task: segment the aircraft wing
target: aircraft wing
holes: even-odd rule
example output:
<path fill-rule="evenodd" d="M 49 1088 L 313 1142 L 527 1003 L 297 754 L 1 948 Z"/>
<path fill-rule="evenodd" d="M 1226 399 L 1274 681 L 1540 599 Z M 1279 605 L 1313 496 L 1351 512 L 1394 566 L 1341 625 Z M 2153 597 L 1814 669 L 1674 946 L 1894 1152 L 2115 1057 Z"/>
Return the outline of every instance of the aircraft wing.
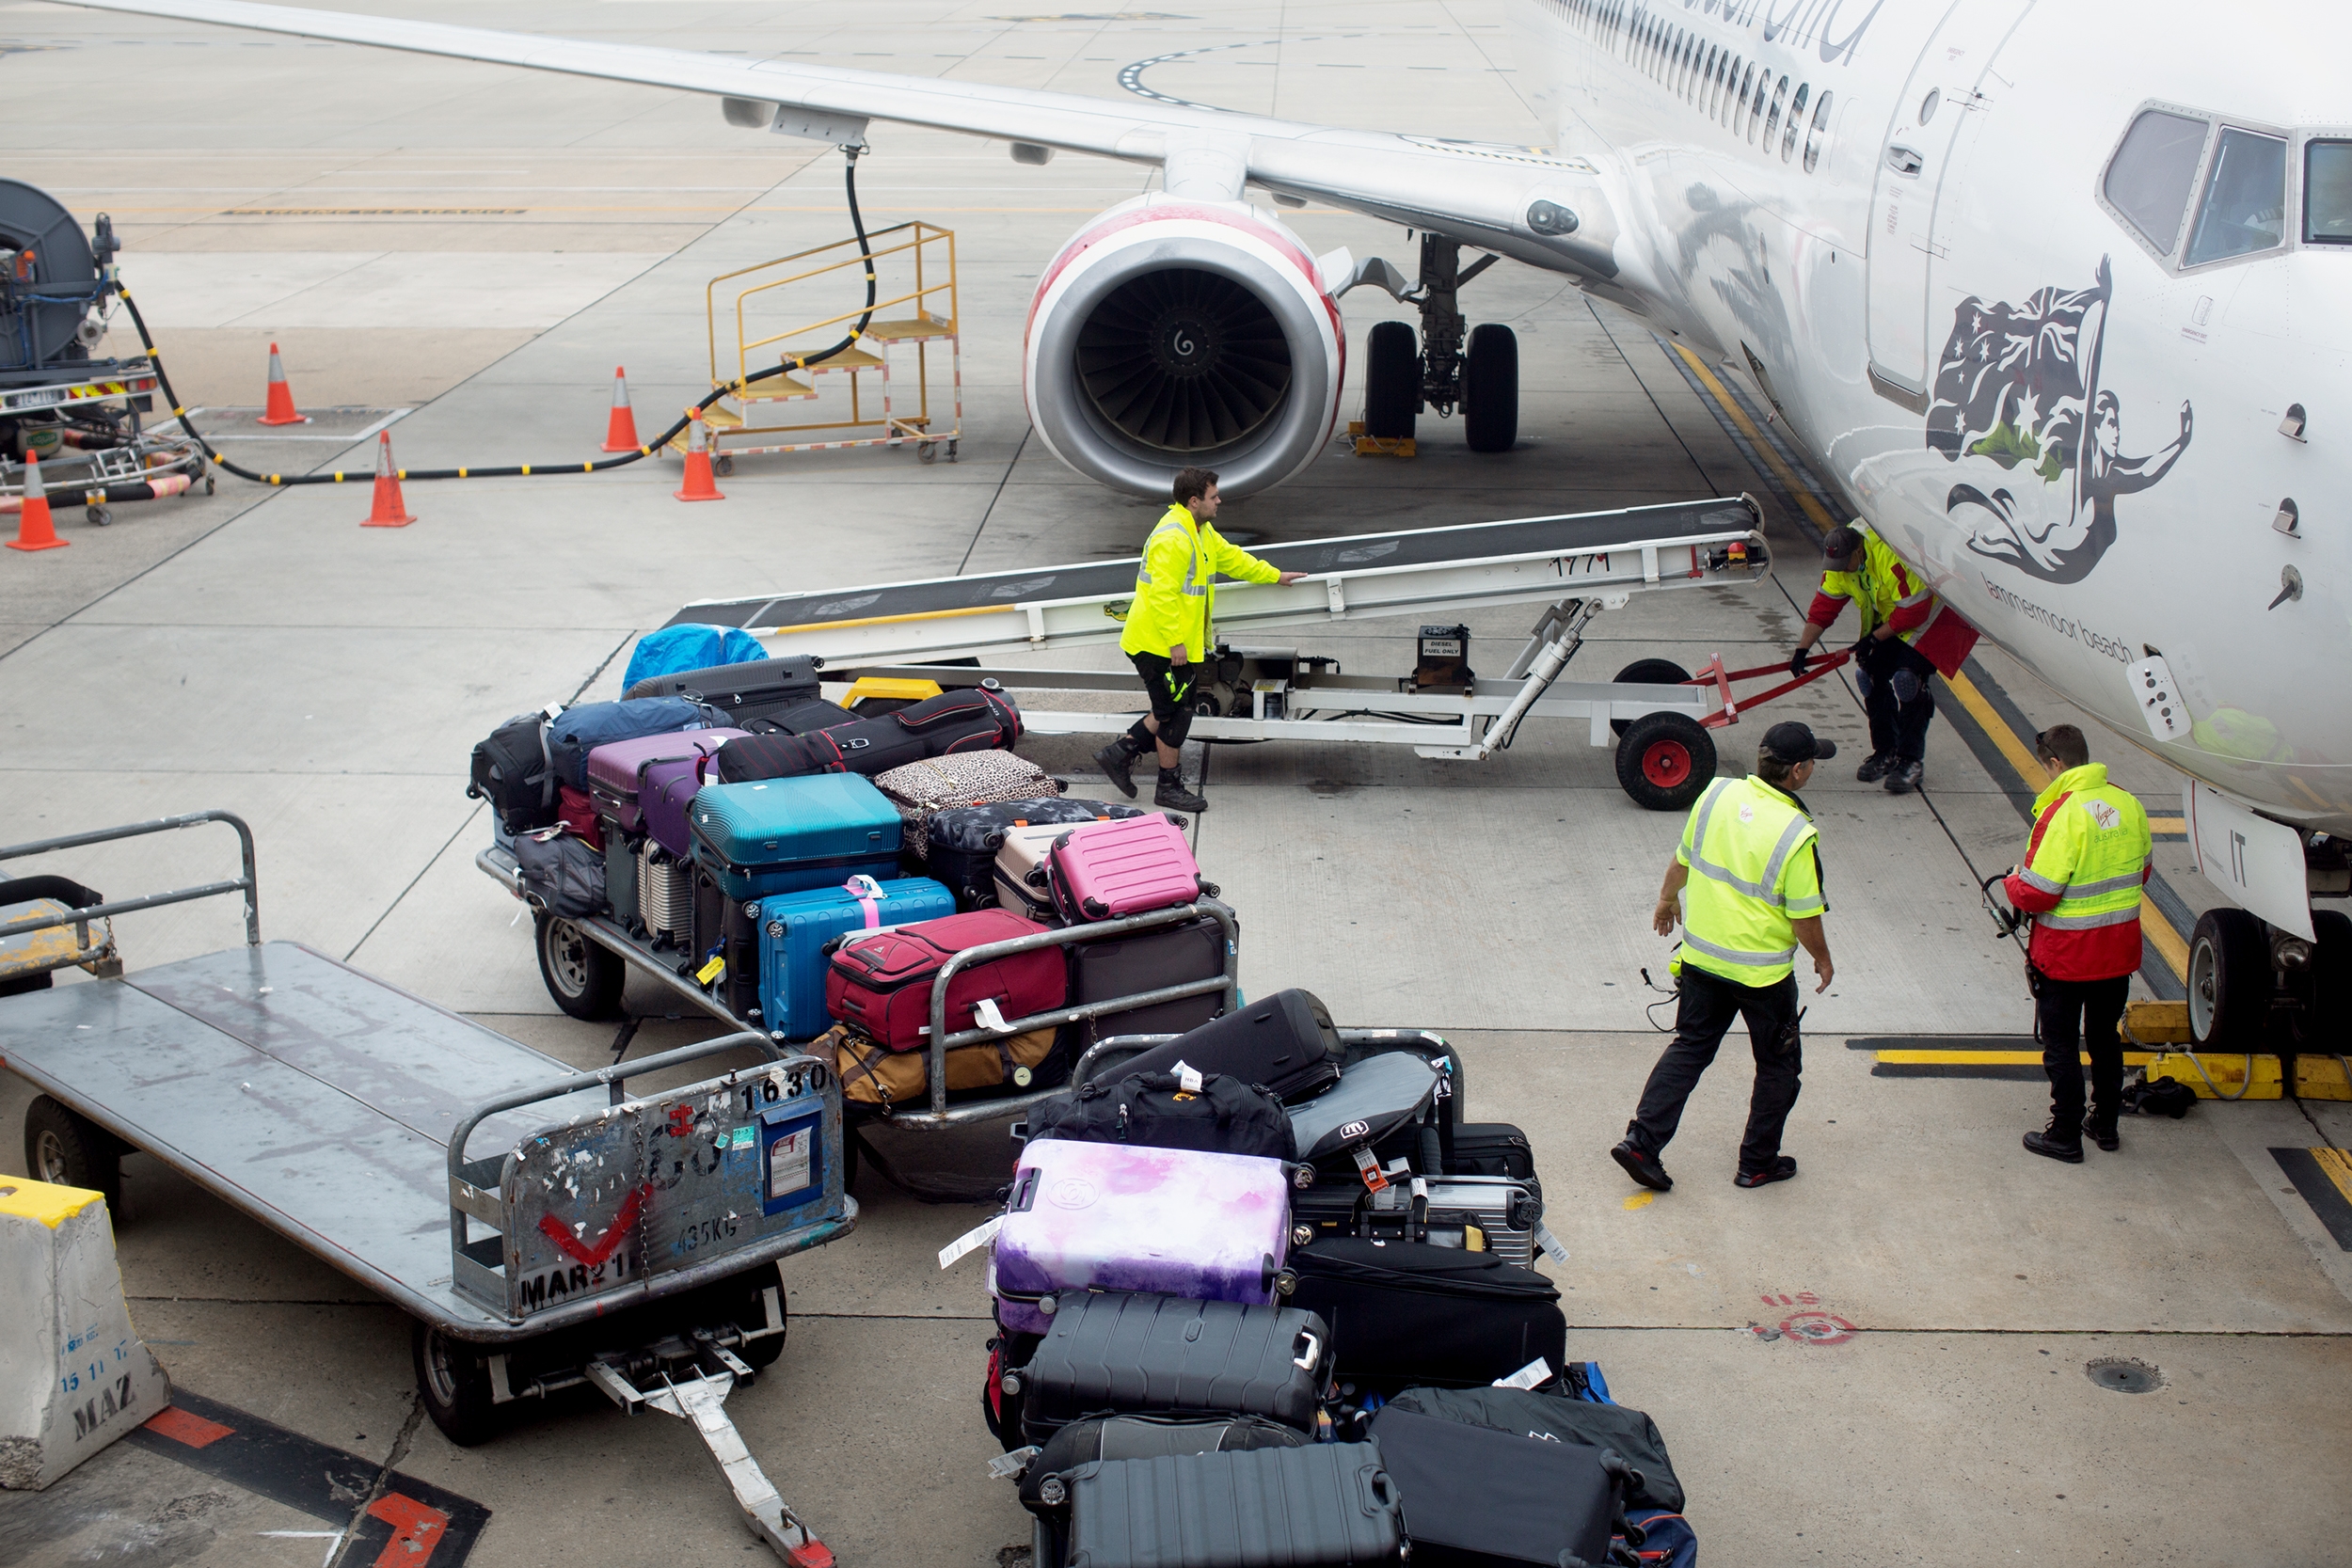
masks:
<path fill-rule="evenodd" d="M 1324 201 L 1576 275 L 1613 297 L 1620 294 L 1614 214 L 1596 168 L 1588 162 L 1506 147 L 1331 127 L 1131 99 L 1112 100 L 770 59 L 755 59 L 230 0 L 66 0 L 87 8 L 192 21 L 706 93 L 722 98 L 729 120 L 824 141 L 861 142 L 868 120 L 906 124 L 1166 167 L 1168 190 L 1205 198 L 1238 198 L 1246 182 L 1289 197 Z M 1549 231 L 1537 233 L 1527 214 L 1540 201 Z"/>

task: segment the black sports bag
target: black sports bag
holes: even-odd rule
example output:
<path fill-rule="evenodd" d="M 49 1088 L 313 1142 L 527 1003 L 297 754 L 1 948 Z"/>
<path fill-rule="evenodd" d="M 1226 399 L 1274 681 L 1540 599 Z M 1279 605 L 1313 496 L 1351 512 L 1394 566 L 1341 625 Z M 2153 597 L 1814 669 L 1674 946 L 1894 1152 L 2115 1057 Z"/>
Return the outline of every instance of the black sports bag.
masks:
<path fill-rule="evenodd" d="M 1194 1080 L 1180 1080 L 1174 1073 L 1130 1074 L 1113 1082 L 1097 1082 L 1040 1103 L 1028 1114 L 1029 1137 L 1112 1143 L 1295 1160 L 1295 1145 L 1289 1117 L 1269 1091 L 1225 1075 L 1212 1074 Z"/>

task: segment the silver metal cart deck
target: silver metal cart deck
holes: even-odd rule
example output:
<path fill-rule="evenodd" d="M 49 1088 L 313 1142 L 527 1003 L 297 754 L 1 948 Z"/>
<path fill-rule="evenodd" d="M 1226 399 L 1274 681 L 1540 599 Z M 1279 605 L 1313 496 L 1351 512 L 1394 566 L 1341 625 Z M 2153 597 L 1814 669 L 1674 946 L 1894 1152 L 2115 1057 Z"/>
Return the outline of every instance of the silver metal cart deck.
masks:
<path fill-rule="evenodd" d="M 458 1442 L 484 1441 L 513 1402 L 589 1384 L 631 1412 L 647 1403 L 691 1421 L 708 1444 L 757 1535 L 803 1568 L 831 1561 L 757 1470 L 720 1407 L 728 1391 L 783 1350 L 784 1303 L 772 1262 L 848 1234 L 858 1212 L 843 1186 L 839 1085 L 824 1063 L 779 1050 L 765 1035 L 740 1033 L 590 1073 L 581 1071 L 297 943 L 260 941 L 251 833 L 235 816 L 211 812 L 0 849 L 0 861 L 215 821 L 234 827 L 244 850 L 241 879 L 150 897 L 30 912 L 0 921 L 0 938 L 106 922 L 113 914 L 225 893 L 246 895 L 246 946 L 147 970 L 0 998 L 0 1064 L 42 1090 L 28 1116 L 27 1150 L 36 1177 L 112 1190 L 119 1145 L 143 1152 L 392 1302 L 416 1319 L 419 1387 L 435 1420 Z M 753 1066 L 639 1099 L 624 1094 L 624 1080 L 749 1048 L 764 1058 Z M 5 979 L 73 966 L 117 971 L 119 959 L 85 939 L 72 949 L 31 958 Z"/>

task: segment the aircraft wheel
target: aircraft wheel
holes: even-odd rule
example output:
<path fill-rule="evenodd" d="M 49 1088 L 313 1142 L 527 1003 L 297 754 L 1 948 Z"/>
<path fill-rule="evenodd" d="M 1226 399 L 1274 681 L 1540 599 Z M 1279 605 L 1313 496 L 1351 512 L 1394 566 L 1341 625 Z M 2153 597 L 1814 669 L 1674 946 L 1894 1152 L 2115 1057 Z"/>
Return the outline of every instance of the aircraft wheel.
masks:
<path fill-rule="evenodd" d="M 1618 744 L 1615 767 L 1620 784 L 1638 804 L 1654 811 L 1688 810 L 1714 777 L 1717 764 L 1716 749 L 1708 730 L 1685 714 L 1661 711 L 1634 721 Z"/>
<path fill-rule="evenodd" d="M 540 912 L 534 920 L 535 945 L 545 986 L 563 1012 L 580 1021 L 600 1022 L 618 1018 L 626 971 L 621 959 L 587 937 L 573 921 Z"/>
<path fill-rule="evenodd" d="M 2273 971 L 2261 920 L 2234 907 L 2208 910 L 2198 921 L 2191 940 L 2186 979 L 2190 1029 L 2194 1043 L 2201 1048 L 2243 1051 L 2257 1050 L 2267 1022 Z"/>
<path fill-rule="evenodd" d="M 1515 334 L 1507 325 L 1484 323 L 1472 329 L 1467 345 L 1462 401 L 1467 443 L 1471 451 L 1484 453 L 1509 451 L 1516 445 L 1519 394 L 1518 352 Z"/>
<path fill-rule="evenodd" d="M 1645 658 L 1629 665 L 1613 676 L 1613 684 L 1640 684 L 1678 685 L 1690 679 L 1689 672 L 1673 661 L 1661 658 Z M 1634 721 L 1611 720 L 1612 730 L 1621 737 L 1628 732 Z"/>
<path fill-rule="evenodd" d="M 1383 440 L 1413 437 L 1420 400 L 1422 368 L 1414 329 L 1403 321 L 1385 321 L 1373 325 L 1366 341 L 1367 368 L 1364 410 L 1365 435 Z"/>

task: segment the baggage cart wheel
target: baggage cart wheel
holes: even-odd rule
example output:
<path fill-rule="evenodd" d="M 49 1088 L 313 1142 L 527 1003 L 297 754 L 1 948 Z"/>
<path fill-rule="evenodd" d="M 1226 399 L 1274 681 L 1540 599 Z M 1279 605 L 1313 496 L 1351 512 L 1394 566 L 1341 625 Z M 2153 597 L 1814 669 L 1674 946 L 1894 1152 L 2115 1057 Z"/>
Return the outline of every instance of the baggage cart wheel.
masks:
<path fill-rule="evenodd" d="M 419 1391 L 427 1414 L 443 1434 L 459 1447 L 476 1447 L 493 1438 L 504 1424 L 502 1416 L 493 1400 L 487 1356 L 477 1348 L 451 1338 L 418 1320 L 412 1324 L 412 1352 Z"/>
<path fill-rule="evenodd" d="M 94 525 L 103 527 L 110 525 L 113 520 L 111 511 L 106 507 L 100 505 L 91 505 L 87 508 L 86 515 L 87 520 Z"/>
<path fill-rule="evenodd" d="M 722 453 L 712 457 L 711 464 L 714 477 L 724 478 L 732 476 L 735 470 L 734 459 L 731 455 Z"/>
<path fill-rule="evenodd" d="M 1689 672 L 1672 660 L 1661 658 L 1646 658 L 1633 662 L 1618 672 L 1613 678 L 1613 684 L 1639 684 L 1679 685 L 1689 679 Z M 1622 738 L 1635 721 L 1612 719 L 1612 730 Z"/>
<path fill-rule="evenodd" d="M 1621 787 L 1640 805 L 1654 811 L 1676 811 L 1688 809 L 1714 777 L 1718 759 L 1712 738 L 1699 722 L 1681 713 L 1659 712 L 1635 720 L 1618 744 L 1615 768 Z"/>
<path fill-rule="evenodd" d="M 27 1172 L 40 1181 L 100 1192 L 119 1220 L 120 1212 L 119 1160 L 124 1147 L 113 1135 L 53 1098 L 40 1094 L 27 1106 L 24 1127 L 24 1151 Z"/>
<path fill-rule="evenodd" d="M 626 972 L 623 961 L 593 941 L 574 922 L 539 911 L 534 918 L 534 936 L 539 964 L 547 990 L 564 1013 L 588 1022 L 618 1019 Z"/>
<path fill-rule="evenodd" d="M 2255 1050 L 2267 1023 L 2271 981 L 2269 949 L 2260 919 L 2242 910 L 2225 907 L 2209 910 L 2199 919 L 2192 935 L 2186 978 L 2190 1028 L 2195 1045 L 2240 1052 Z"/>
<path fill-rule="evenodd" d="M 1374 325 L 1366 340 L 1367 371 L 1364 407 L 1364 429 L 1366 436 L 1380 439 L 1412 438 L 1421 404 L 1422 368 L 1414 330 L 1406 321 L 1386 321 Z"/>
<path fill-rule="evenodd" d="M 1473 327 L 1468 341 L 1462 382 L 1462 405 L 1467 444 L 1473 452 L 1487 453 L 1509 451 L 1516 445 L 1519 394 L 1518 354 L 1515 333 L 1506 325 L 1488 323 Z"/>
<path fill-rule="evenodd" d="M 751 1272 L 732 1315 L 739 1329 L 752 1333 L 766 1326 L 765 1291 L 775 1289 L 779 1314 L 787 1323 L 787 1332 L 747 1341 L 734 1353 L 755 1370 L 765 1370 L 782 1356 L 788 1335 L 788 1302 L 778 1272 L 771 1266 Z"/>

